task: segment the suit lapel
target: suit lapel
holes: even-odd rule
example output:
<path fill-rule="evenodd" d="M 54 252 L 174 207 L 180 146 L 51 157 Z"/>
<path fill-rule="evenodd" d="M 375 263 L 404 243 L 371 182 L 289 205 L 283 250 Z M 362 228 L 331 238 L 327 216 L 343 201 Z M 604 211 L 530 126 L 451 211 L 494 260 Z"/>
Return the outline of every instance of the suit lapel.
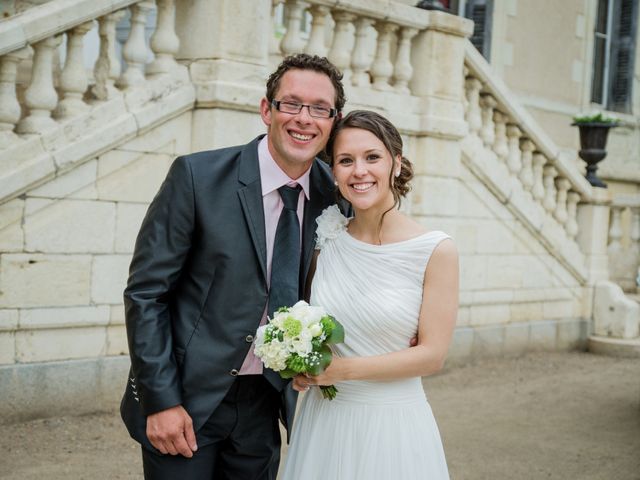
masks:
<path fill-rule="evenodd" d="M 242 151 L 240 158 L 239 174 L 238 179 L 241 185 L 238 192 L 242 208 L 259 262 L 264 279 L 267 281 L 266 255 L 266 241 L 264 212 L 260 178 L 257 147 L 261 137 L 258 137 L 247 145 Z"/>

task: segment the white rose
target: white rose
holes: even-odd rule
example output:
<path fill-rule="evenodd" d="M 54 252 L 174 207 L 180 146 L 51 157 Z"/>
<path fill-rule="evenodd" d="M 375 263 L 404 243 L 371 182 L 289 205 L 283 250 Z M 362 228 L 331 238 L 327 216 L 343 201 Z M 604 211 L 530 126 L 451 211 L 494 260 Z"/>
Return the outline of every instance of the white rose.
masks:
<path fill-rule="evenodd" d="M 310 340 L 301 338 L 299 338 L 292 341 L 292 348 L 294 352 L 303 357 L 310 353 L 312 350 L 312 346 Z"/>
<path fill-rule="evenodd" d="M 265 344 L 264 343 L 265 333 L 267 326 L 268 325 L 264 325 L 260 327 L 259 327 L 256 333 L 255 342 L 256 346 Z"/>
<path fill-rule="evenodd" d="M 315 323 L 309 326 L 309 332 L 311 333 L 312 337 L 316 337 L 320 336 L 323 332 L 322 326 L 318 323 Z"/>

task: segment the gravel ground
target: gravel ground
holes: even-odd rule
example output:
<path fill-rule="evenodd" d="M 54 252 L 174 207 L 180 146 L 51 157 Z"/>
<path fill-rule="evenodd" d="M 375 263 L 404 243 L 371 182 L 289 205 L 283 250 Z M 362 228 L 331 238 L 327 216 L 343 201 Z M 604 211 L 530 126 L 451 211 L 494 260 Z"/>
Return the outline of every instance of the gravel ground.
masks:
<path fill-rule="evenodd" d="M 640 360 L 618 359 L 579 353 L 531 354 L 520 358 L 486 360 L 467 366 L 448 369 L 443 373 L 424 381 L 425 387 L 441 431 L 452 480 L 549 479 L 612 480 L 640 480 Z M 75 417 L 61 417 L 0 426 L 0 478 L 17 480 L 134 479 L 142 478 L 138 447 L 128 436 L 115 410 L 109 413 Z"/>

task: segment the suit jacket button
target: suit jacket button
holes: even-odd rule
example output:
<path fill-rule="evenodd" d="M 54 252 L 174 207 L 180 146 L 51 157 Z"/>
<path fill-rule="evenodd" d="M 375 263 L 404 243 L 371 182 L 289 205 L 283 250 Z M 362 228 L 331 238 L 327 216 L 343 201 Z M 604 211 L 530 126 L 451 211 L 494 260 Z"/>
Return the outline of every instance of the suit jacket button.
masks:
<path fill-rule="evenodd" d="M 245 339 L 246 342 L 249 343 L 253 342 L 254 338 L 253 335 L 247 335 Z"/>
<path fill-rule="evenodd" d="M 236 369 L 233 369 L 228 373 L 233 376 L 237 376 L 239 373 L 240 372 Z"/>

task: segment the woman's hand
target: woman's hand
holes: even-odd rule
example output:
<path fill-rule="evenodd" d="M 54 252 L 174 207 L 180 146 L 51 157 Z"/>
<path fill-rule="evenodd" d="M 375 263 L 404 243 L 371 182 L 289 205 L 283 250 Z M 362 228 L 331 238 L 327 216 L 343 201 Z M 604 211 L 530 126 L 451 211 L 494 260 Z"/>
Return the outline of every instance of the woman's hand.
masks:
<path fill-rule="evenodd" d="M 292 383 L 292 387 L 295 391 L 300 392 L 305 392 L 309 390 L 310 384 L 310 378 L 305 375 L 300 374 L 293 378 Z"/>
<path fill-rule="evenodd" d="M 345 367 L 348 359 L 340 357 L 333 356 L 331 363 L 323 372 L 316 376 L 309 375 L 307 379 L 309 386 L 327 386 L 335 384 L 342 381 L 347 380 Z"/>

